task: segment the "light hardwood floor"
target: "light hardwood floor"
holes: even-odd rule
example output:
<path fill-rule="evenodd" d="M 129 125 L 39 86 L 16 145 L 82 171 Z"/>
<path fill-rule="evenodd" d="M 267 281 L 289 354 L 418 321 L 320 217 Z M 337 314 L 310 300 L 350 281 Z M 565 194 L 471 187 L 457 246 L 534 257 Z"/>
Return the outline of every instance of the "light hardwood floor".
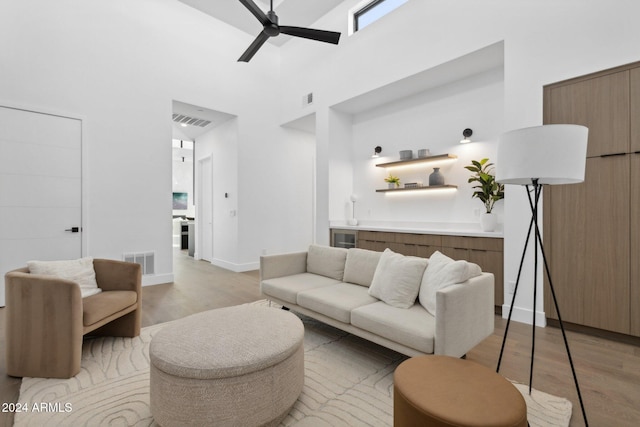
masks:
<path fill-rule="evenodd" d="M 567 332 L 590 425 L 595 426 L 635 427 L 640 425 L 640 347 L 573 332 Z M 234 273 L 188 257 L 184 252 L 177 252 L 174 265 L 175 282 L 171 284 L 143 287 L 143 326 L 174 320 L 196 312 L 254 301 L 261 299 L 258 284 L 258 272 Z M 570 426 L 584 426 L 559 328 L 537 328 L 533 386 L 537 389 L 570 399 L 573 403 L 573 415 Z M 528 384 L 531 338 L 531 326 L 512 323 L 500 373 L 513 380 Z M 466 358 L 495 369 L 506 322 L 497 315 L 495 333 L 468 353 Z M 4 371 L 4 350 L 0 354 L 0 402 L 15 402 L 18 396 L 20 380 L 6 375 Z M 4 309 L 0 309 L 0 344 L 4 349 Z M 12 423 L 12 414 L 0 413 L 0 425 L 9 427 Z"/>

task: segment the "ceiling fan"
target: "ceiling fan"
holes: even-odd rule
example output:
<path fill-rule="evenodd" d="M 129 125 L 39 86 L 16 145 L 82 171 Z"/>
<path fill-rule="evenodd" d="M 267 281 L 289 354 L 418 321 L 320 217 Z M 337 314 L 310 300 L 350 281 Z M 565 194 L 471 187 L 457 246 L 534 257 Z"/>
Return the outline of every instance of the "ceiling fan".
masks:
<path fill-rule="evenodd" d="M 266 14 L 251 0 L 239 0 L 260 22 L 264 26 L 263 30 L 238 60 L 240 62 L 249 62 L 264 43 L 271 37 L 277 36 L 281 33 L 293 36 L 305 38 L 334 44 L 338 44 L 341 33 L 337 32 L 290 26 L 280 26 L 278 23 L 278 17 L 273 10 L 273 0 L 270 1 L 270 11 Z"/>

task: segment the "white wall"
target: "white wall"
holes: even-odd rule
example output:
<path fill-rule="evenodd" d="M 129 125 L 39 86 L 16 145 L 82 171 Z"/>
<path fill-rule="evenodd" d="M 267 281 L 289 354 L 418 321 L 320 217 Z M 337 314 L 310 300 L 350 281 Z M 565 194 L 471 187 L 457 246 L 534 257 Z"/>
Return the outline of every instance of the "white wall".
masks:
<path fill-rule="evenodd" d="M 146 283 L 172 280 L 171 131 L 172 100 L 178 99 L 191 104 L 235 114 L 242 118 L 238 123 L 238 161 L 242 166 L 254 150 L 267 153 L 268 148 L 280 144 L 280 132 L 275 128 L 264 129 L 263 121 L 276 122 L 271 112 L 276 95 L 279 60 L 277 49 L 267 43 L 249 64 L 235 62 L 254 38 L 174 0 L 116 0 L 107 2 L 91 0 L 29 1 L 7 0 L 0 4 L 0 101 L 6 104 L 64 113 L 70 116 L 83 118 L 86 159 L 83 178 L 87 196 L 83 227 L 88 235 L 87 255 L 120 258 L 123 252 L 156 251 L 156 278 L 145 278 Z M 239 204 L 238 221 L 262 223 L 261 208 L 271 196 L 282 197 L 276 181 L 262 170 L 248 168 L 242 172 L 242 180 L 253 184 L 240 186 L 235 196 L 248 201 Z M 251 240 L 236 235 L 237 245 L 256 261 L 264 237 L 259 234 Z M 287 211 L 270 219 L 276 228 L 289 222 L 297 213 Z M 280 236 L 279 246 L 299 247 L 299 242 L 285 234 Z M 229 262 L 242 265 L 236 250 L 231 250 Z M 293 167 L 289 178 L 295 182 L 297 170 Z"/>
<path fill-rule="evenodd" d="M 212 184 L 213 192 L 212 196 L 213 206 L 213 258 L 212 263 L 226 268 L 233 267 L 237 258 L 238 202 L 238 174 L 237 167 L 238 137 L 238 119 L 233 119 L 225 122 L 199 137 L 196 141 L 196 168 L 199 168 L 198 161 L 210 156 L 212 160 Z M 201 253 L 201 243 L 198 242 L 196 252 Z M 200 218 L 196 217 L 196 221 L 200 227 Z M 199 193 L 199 185 L 195 192 Z"/>
<path fill-rule="evenodd" d="M 482 210 L 483 206 L 479 200 L 470 198 L 473 192 L 467 182 L 470 172 L 463 168 L 472 161 L 486 157 L 495 162 L 497 136 L 503 127 L 503 69 L 495 69 L 417 94 L 354 116 L 353 123 L 354 174 L 353 179 L 354 192 L 359 196 L 357 207 L 360 219 L 375 221 L 398 221 L 443 223 L 470 223 L 477 226 L 479 220 L 473 210 Z M 377 193 L 374 190 L 388 187 L 384 179 L 390 172 L 399 177 L 402 183 L 420 181 L 426 186 L 434 167 L 439 167 L 445 178 L 445 184 L 455 185 L 459 188 L 453 192 Z M 457 161 L 434 164 L 422 164 L 417 167 L 387 170 L 373 165 L 399 160 L 399 150 L 412 150 L 416 156 L 417 151 L 424 148 L 429 149 L 432 155 L 449 153 L 458 156 Z M 474 132 L 471 144 L 459 144 L 463 129 L 470 127 Z M 381 146 L 383 150 L 378 159 L 371 159 L 374 146 Z M 497 202 L 495 211 L 501 218 L 502 202 Z"/>
<path fill-rule="evenodd" d="M 338 48 L 296 40 L 282 47 L 282 81 L 287 82 L 282 95 L 282 121 L 290 121 L 309 113 L 309 109 L 299 107 L 300 95 L 312 91 L 318 101 L 313 112 L 322 117 L 324 109 L 442 64 L 495 43 L 504 41 L 504 97 L 502 105 L 502 126 L 494 116 L 473 126 L 460 122 L 455 128 L 456 136 L 465 126 L 480 130 L 486 122 L 492 133 L 483 134 L 482 140 L 487 141 L 486 152 L 490 157 L 500 132 L 542 123 L 542 85 L 639 60 L 636 40 L 640 40 L 640 27 L 635 23 L 640 10 L 640 2 L 628 0 L 570 0 L 564 1 L 538 0 L 478 2 L 474 0 L 460 0 L 455 3 L 411 0 L 351 37 L 346 36 L 348 11 L 359 0 L 347 0 L 315 23 L 315 27 L 343 31 L 343 37 Z M 515 279 L 530 215 L 523 189 L 516 187 L 507 189 L 504 205 L 505 265 L 505 283 Z M 516 303 L 517 319 L 531 322 L 532 284 L 523 282 Z M 372 215 L 395 218 L 416 215 L 417 205 L 402 206 L 393 212 L 382 203 L 371 202 Z M 329 185 L 331 178 L 319 180 L 318 197 L 327 195 L 327 205 L 346 203 L 343 191 L 334 192 Z M 398 138 L 380 145 L 391 148 L 386 153 L 399 148 L 430 148 L 425 141 L 409 141 L 397 127 Z M 362 170 L 364 163 L 354 169 L 354 186 L 369 192 L 371 176 Z M 377 144 L 361 141 L 356 131 L 352 142 L 357 158 L 364 156 Z M 466 105 L 461 99 L 437 116 L 441 120 L 449 115 L 470 119 L 461 111 Z M 444 129 L 447 123 L 423 128 L 440 141 L 444 140 Z M 319 139 L 331 133 L 328 122 L 319 122 L 316 131 Z M 542 318 L 542 294 L 540 290 L 537 305 L 538 315 Z M 331 153 L 325 153 L 326 158 L 317 160 L 319 164 L 332 162 Z M 466 198 L 467 190 L 460 189 L 456 197 Z M 530 269 L 522 274 L 527 278 L 534 276 Z M 463 208 L 460 215 L 468 215 L 468 208 Z M 452 210 L 458 202 L 448 201 Z M 488 108 L 500 108 L 494 101 Z M 404 112 L 404 118 L 409 119 L 410 113 Z M 407 109 L 398 106 L 399 113 Z"/>

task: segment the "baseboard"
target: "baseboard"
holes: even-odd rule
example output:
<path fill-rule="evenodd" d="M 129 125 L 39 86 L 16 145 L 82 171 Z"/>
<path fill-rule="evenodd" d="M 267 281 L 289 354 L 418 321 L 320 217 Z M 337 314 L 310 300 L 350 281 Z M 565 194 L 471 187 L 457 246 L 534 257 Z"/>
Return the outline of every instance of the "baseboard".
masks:
<path fill-rule="evenodd" d="M 528 324 L 533 324 L 532 313 L 532 309 L 526 309 L 519 307 L 515 306 L 512 314 L 511 319 L 518 322 Z M 544 311 L 536 311 L 536 326 L 546 327 L 546 317 Z M 503 304 L 502 309 L 502 318 L 507 319 L 509 315 L 510 305 Z"/>
<path fill-rule="evenodd" d="M 259 269 L 259 262 L 248 263 L 242 264 L 230 263 L 230 262 L 214 258 L 211 262 L 211 264 L 237 273 L 251 271 Z"/>
<path fill-rule="evenodd" d="M 156 274 L 152 275 L 142 275 L 142 286 L 148 286 L 167 283 L 172 283 L 174 280 L 174 274 Z"/>

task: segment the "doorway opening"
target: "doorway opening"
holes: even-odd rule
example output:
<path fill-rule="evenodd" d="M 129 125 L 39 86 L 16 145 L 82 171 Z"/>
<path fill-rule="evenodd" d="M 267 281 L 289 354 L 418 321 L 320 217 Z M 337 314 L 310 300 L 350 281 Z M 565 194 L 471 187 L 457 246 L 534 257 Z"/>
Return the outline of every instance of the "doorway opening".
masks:
<path fill-rule="evenodd" d="M 213 192 L 213 175 L 214 159 L 209 147 L 215 139 L 216 128 L 235 116 L 227 113 L 174 100 L 172 104 L 172 141 L 173 157 L 172 180 L 173 206 L 173 239 L 174 253 L 186 252 L 191 257 L 211 262 L 213 258 Z"/>

